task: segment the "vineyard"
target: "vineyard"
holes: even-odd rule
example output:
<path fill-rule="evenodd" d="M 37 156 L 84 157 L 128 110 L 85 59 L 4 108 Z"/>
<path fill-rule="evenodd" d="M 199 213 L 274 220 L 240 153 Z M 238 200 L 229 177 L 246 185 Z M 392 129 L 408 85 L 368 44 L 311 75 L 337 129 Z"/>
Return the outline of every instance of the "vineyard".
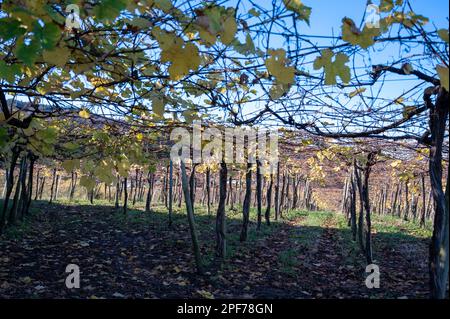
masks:
<path fill-rule="evenodd" d="M 438 0 L 428 7 L 418 0 L 344 1 L 318 4 L 305 0 L 238 0 L 206 1 L 186 0 L 18 1 L 2 0 L 0 10 L 0 299 L 16 298 L 299 299 L 418 299 L 448 299 L 449 257 L 449 100 L 449 50 L 448 3 Z"/>

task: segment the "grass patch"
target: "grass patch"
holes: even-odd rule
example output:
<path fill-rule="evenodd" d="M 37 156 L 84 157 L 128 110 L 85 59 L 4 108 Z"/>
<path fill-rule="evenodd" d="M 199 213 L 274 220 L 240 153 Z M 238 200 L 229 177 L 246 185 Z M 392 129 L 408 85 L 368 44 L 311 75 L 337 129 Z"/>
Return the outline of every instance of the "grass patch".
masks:
<path fill-rule="evenodd" d="M 292 236 L 296 244 L 308 247 L 312 245 L 319 238 L 323 231 L 323 226 L 326 220 L 332 218 L 333 213 L 329 212 L 319 211 L 308 212 L 304 211 L 293 211 L 290 216 L 291 220 L 295 219 L 294 215 L 298 218 L 302 218 L 300 227 L 297 229 L 295 229 L 295 232 Z"/>
<path fill-rule="evenodd" d="M 333 217 L 335 226 L 338 231 L 337 233 L 339 240 L 339 245 L 337 245 L 341 250 L 340 252 L 342 256 L 345 256 L 346 264 L 355 265 L 362 265 L 363 260 L 365 259 L 361 256 L 361 252 L 359 247 L 357 241 L 353 240 L 352 230 L 351 229 L 346 218 L 343 214 L 334 214 Z"/>
<path fill-rule="evenodd" d="M 399 217 L 388 215 L 372 215 L 373 246 L 376 260 L 376 251 L 380 252 L 381 250 L 394 248 L 406 243 L 416 244 L 419 241 L 427 239 L 431 237 L 432 233 L 431 225 L 427 224 L 425 227 L 421 227 L 417 221 L 406 221 Z M 352 231 L 345 216 L 341 214 L 334 214 L 333 217 L 339 238 L 340 244 L 336 245 L 342 249 L 342 255 L 346 257 L 347 264 L 360 265 L 364 260 L 357 241 L 353 241 Z"/>
<path fill-rule="evenodd" d="M 33 201 L 29 209 L 29 214 L 24 216 L 23 220 L 17 219 L 15 224 L 5 227 L 3 235 L 7 238 L 12 239 L 19 239 L 29 232 L 32 226 L 32 222 L 35 217 L 41 210 L 35 205 L 33 207 Z M 4 200 L 0 198 L 0 209 L 2 209 Z M 8 211 L 12 205 L 12 201 L 10 201 Z"/>
<path fill-rule="evenodd" d="M 278 256 L 278 259 L 281 266 L 280 270 L 285 273 L 288 274 L 292 275 L 296 274 L 294 269 L 299 263 L 297 258 L 298 256 L 298 251 L 295 249 L 290 248 L 281 252 Z"/>
<path fill-rule="evenodd" d="M 406 241 L 411 240 L 415 238 L 427 238 L 431 237 L 432 233 L 432 226 L 428 223 L 423 227 L 416 221 L 411 221 L 413 220 L 406 221 L 401 218 L 395 216 L 385 215 L 374 215 L 372 219 L 373 229 L 375 232 L 384 234 L 382 236 L 389 236 L 393 241 L 398 240 Z"/>

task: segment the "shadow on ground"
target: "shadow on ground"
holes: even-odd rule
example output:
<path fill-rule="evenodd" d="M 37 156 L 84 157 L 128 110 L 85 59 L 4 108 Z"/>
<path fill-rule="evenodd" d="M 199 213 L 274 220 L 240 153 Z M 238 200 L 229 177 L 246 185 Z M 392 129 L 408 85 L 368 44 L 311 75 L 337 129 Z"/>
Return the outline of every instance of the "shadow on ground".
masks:
<path fill-rule="evenodd" d="M 241 211 L 227 210 L 228 244 L 227 259 L 221 268 L 212 270 L 203 275 L 196 275 L 186 217 L 183 211 L 176 211 L 173 216 L 173 226 L 168 228 L 168 213 L 161 206 L 150 213 L 131 209 L 127 216 L 107 205 L 75 205 L 57 204 L 49 205 L 45 202 L 36 202 L 31 216 L 19 226 L 9 228 L 0 239 L 0 298 L 222 298 L 426 298 L 428 293 L 427 247 L 428 239 L 401 232 L 385 232 L 374 230 L 374 256 L 381 273 L 379 289 L 368 289 L 365 284 L 365 264 L 342 216 L 326 212 L 292 212 L 282 221 L 263 226 L 260 232 L 256 231 L 253 212 L 248 241 L 244 243 L 239 242 Z M 204 263 L 212 266 L 214 258 L 215 224 L 214 216 L 207 216 L 202 208 L 196 208 L 196 220 Z M 80 266 L 81 288 L 69 290 L 65 284 L 66 276 L 65 270 L 68 263 Z"/>

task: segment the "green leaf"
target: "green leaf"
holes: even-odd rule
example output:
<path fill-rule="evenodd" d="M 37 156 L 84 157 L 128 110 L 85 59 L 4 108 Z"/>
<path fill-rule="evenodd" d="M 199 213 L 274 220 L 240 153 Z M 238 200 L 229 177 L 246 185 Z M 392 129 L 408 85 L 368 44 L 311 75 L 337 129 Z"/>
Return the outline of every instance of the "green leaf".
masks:
<path fill-rule="evenodd" d="M 211 293 L 205 290 L 197 290 L 197 293 L 203 297 L 203 298 L 210 299 L 214 299 L 214 295 Z"/>
<path fill-rule="evenodd" d="M 333 69 L 337 76 L 339 76 L 344 83 L 349 83 L 351 79 L 350 71 L 349 67 L 345 65 L 349 60 L 348 56 L 346 54 L 342 53 L 338 53 L 335 58 L 335 60 L 333 64 Z"/>
<path fill-rule="evenodd" d="M 154 164 L 150 164 L 149 167 L 149 169 L 148 169 L 150 173 L 152 173 L 156 172 L 156 165 Z"/>
<path fill-rule="evenodd" d="M 56 24 L 52 23 L 46 23 L 43 27 L 36 23 L 34 29 L 34 33 L 40 42 L 43 49 L 51 50 L 55 47 L 58 41 L 61 37 L 62 33 L 58 26 Z"/>
<path fill-rule="evenodd" d="M 49 4 L 44 5 L 44 9 L 51 19 L 59 24 L 64 24 L 65 22 L 65 17 L 63 16 L 57 11 Z"/>
<path fill-rule="evenodd" d="M 73 151 L 71 152 L 78 150 L 80 147 L 80 145 L 74 142 L 67 142 L 62 145 L 63 147 L 64 148 L 69 151 Z"/>
<path fill-rule="evenodd" d="M 18 59 L 28 66 L 32 66 L 35 62 L 39 53 L 40 49 L 39 44 L 33 39 L 30 44 L 27 45 L 23 40 L 19 41 L 17 46 L 15 50 L 15 54 Z"/>
<path fill-rule="evenodd" d="M 39 131 L 36 133 L 36 137 L 47 144 L 53 144 L 56 142 L 57 138 L 57 129 L 54 127 L 48 127 L 43 130 Z"/>
<path fill-rule="evenodd" d="M 136 17 L 129 22 L 132 25 L 142 29 L 148 28 L 152 26 L 152 24 L 150 20 L 144 18 Z"/>
<path fill-rule="evenodd" d="M 126 156 L 122 156 L 124 157 L 117 163 L 117 170 L 120 176 L 125 177 L 127 177 L 129 173 L 130 165 L 130 164 Z"/>
<path fill-rule="evenodd" d="M 69 58 L 71 53 L 69 49 L 65 47 L 59 47 L 49 51 L 45 50 L 43 53 L 43 60 L 49 64 L 54 65 L 61 67 L 65 65 Z"/>
<path fill-rule="evenodd" d="M 13 83 L 15 79 L 15 76 L 19 75 L 21 70 L 19 65 L 17 64 L 10 65 L 5 62 L 2 60 L 0 60 L 0 79 L 3 79 L 10 83 Z"/>
<path fill-rule="evenodd" d="M 97 19 L 100 20 L 114 20 L 120 13 L 123 10 L 127 7 L 127 1 L 125 0 L 104 0 L 99 3 L 101 4 L 96 5 L 94 9 L 94 13 Z"/>
<path fill-rule="evenodd" d="M 8 40 L 22 36 L 26 31 L 26 29 L 21 26 L 22 24 L 21 22 L 13 18 L 0 18 L 0 36 L 1 42 L 8 41 Z"/>
<path fill-rule="evenodd" d="M 8 140 L 8 132 L 6 127 L 0 127 L 0 147 L 2 147 L 7 144 Z"/>
<path fill-rule="evenodd" d="M 173 6 L 170 0 L 155 0 L 153 1 L 155 6 L 156 7 L 160 9 L 164 12 L 167 13 L 171 10 Z"/>
<path fill-rule="evenodd" d="M 205 15 L 209 18 L 209 28 L 212 34 L 213 33 L 217 33 L 221 31 L 222 27 L 221 22 L 222 8 L 218 6 L 214 6 L 214 7 L 209 8 L 204 11 Z"/>

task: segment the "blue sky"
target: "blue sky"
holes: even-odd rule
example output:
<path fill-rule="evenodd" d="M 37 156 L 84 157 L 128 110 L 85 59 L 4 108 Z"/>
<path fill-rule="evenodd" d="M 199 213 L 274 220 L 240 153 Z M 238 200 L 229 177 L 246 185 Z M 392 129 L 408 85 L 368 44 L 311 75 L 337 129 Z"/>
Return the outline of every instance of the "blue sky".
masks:
<path fill-rule="evenodd" d="M 312 8 L 309 26 L 303 22 L 298 24 L 300 34 L 308 36 L 314 35 L 321 36 L 341 36 L 342 17 L 349 17 L 359 26 L 365 12 L 367 4 L 367 0 L 301 0 L 304 4 Z M 435 75 L 434 65 L 430 65 L 429 62 L 413 56 L 424 54 L 424 47 L 420 45 L 416 47 L 412 45 L 410 51 L 404 47 L 400 47 L 397 42 L 386 46 L 382 44 L 373 46 L 364 54 L 366 67 L 358 71 L 359 75 L 365 74 L 367 78 L 373 64 L 389 64 L 397 61 L 401 58 L 405 58 L 414 65 L 416 61 L 421 61 L 423 70 L 431 75 Z M 447 0 L 410 0 L 413 11 L 428 18 L 430 22 L 425 26 L 425 30 L 433 30 L 443 28 L 448 28 L 448 18 L 449 4 Z M 396 100 L 401 95 L 421 83 L 413 76 L 397 76 L 389 73 L 389 78 L 383 83 L 387 85 L 378 84 L 367 88 L 366 94 L 371 96 L 372 89 L 376 98 L 382 98 L 381 104 L 384 98 L 387 102 Z M 404 100 L 405 105 L 416 105 L 417 101 L 422 99 L 412 92 Z M 326 46 L 332 45 L 332 39 L 311 38 L 313 43 Z M 272 47 L 283 48 L 287 49 L 283 39 L 279 38 L 271 43 Z M 265 0 L 256 0 L 255 3 L 267 8 L 271 6 L 271 1 Z M 358 55 L 355 60 L 355 67 L 364 67 L 362 59 Z M 248 111 L 253 112 L 262 105 L 253 105 Z M 358 103 L 358 99 L 351 99 L 349 104 Z M 402 116 L 402 106 L 399 106 L 398 116 Z M 355 89 L 350 88 L 342 91 L 349 93 Z M 372 0 L 377 6 L 381 0 Z M 311 72 L 311 64 L 306 71 Z M 380 95 L 375 94 L 380 88 Z M 349 100 L 344 96 L 342 100 Z"/>
<path fill-rule="evenodd" d="M 347 16 L 351 18 L 358 24 L 364 13 L 367 1 L 365 0 L 302 0 L 303 3 L 313 8 L 311 16 L 310 27 L 303 25 L 306 32 L 321 35 L 329 35 L 331 30 L 334 29 L 335 34 L 339 34 L 342 17 Z M 447 19 L 449 10 L 449 2 L 446 0 L 411 0 L 410 2 L 416 13 L 421 14 L 429 18 L 431 23 L 435 23 L 439 28 L 448 27 L 448 23 Z M 380 1 L 374 0 L 375 5 Z"/>
<path fill-rule="evenodd" d="M 331 35 L 332 30 L 335 35 L 339 35 L 341 31 L 341 19 L 346 16 L 354 20 L 358 26 L 364 14 L 367 2 L 366 0 L 302 0 L 304 4 L 313 7 L 309 26 L 302 24 L 301 27 L 306 34 L 321 35 Z M 447 0 L 410 0 L 411 6 L 415 12 L 428 18 L 429 22 L 425 27 L 426 30 L 431 30 L 449 27 L 448 21 L 449 3 Z M 394 47 L 389 47 L 387 50 L 372 52 L 372 57 L 374 58 L 374 62 L 385 63 L 399 57 Z M 391 84 L 388 91 L 397 91 L 406 85 L 400 81 Z M 373 3 L 378 5 L 381 0 L 373 0 Z M 406 81 L 413 81 L 411 77 Z M 404 80 L 405 76 L 400 78 Z M 435 73 L 433 69 L 431 73 Z"/>

